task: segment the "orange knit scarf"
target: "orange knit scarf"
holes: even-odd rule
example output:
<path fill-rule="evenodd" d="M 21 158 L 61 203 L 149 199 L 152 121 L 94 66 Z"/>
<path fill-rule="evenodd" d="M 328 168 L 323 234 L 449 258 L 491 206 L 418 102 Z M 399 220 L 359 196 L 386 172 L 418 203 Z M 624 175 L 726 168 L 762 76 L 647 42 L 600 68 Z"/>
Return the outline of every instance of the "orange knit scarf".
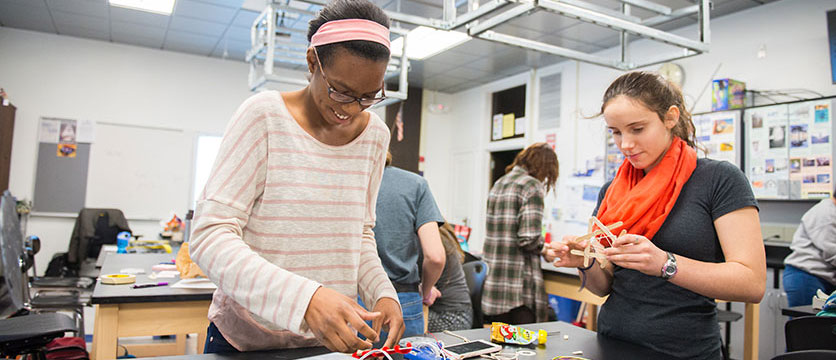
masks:
<path fill-rule="evenodd" d="M 642 169 L 636 169 L 627 159 L 623 162 L 607 191 L 598 211 L 598 218 L 604 224 L 610 224 L 620 221 L 624 223 L 622 227 L 613 231 L 617 235 L 621 229 L 625 229 L 631 234 L 640 234 L 651 240 L 664 222 L 674 205 L 684 185 L 689 179 L 696 167 L 697 154 L 695 150 L 679 137 L 674 136 L 672 143 L 660 162 L 646 176 Z"/>

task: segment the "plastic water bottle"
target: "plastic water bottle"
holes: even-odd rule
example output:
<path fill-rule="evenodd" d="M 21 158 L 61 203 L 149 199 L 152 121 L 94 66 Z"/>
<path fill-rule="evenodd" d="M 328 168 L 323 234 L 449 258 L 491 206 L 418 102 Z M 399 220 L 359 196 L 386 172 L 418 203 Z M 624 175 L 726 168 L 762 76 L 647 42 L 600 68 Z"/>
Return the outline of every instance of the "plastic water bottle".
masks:
<path fill-rule="evenodd" d="M 129 241 L 131 237 L 131 233 L 127 231 L 121 231 L 117 236 L 117 253 L 126 253 L 126 249 L 129 243 Z"/>

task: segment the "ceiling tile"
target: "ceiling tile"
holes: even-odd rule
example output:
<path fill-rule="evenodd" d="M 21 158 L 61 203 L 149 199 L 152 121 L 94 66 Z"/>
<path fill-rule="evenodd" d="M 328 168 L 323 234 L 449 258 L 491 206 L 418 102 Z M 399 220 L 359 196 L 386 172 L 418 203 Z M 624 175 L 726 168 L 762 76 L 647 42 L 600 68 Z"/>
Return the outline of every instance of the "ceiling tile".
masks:
<path fill-rule="evenodd" d="M 235 26 L 242 27 L 249 29 L 260 13 L 244 9 L 241 9 L 236 15 L 234 19 L 232 24 Z"/>
<path fill-rule="evenodd" d="M 207 55 L 212 52 L 216 43 L 216 38 L 202 35 L 176 31 L 168 31 L 166 37 L 163 49 L 183 52 L 201 55 Z"/>
<path fill-rule="evenodd" d="M 119 43 L 121 43 L 157 49 L 161 49 L 163 44 L 163 37 L 152 36 L 148 36 L 143 34 L 135 34 L 128 36 L 113 34 L 111 34 L 112 41 Z"/>
<path fill-rule="evenodd" d="M 0 3 L 0 20 L 3 26 L 52 33 L 56 33 L 56 30 L 45 6 L 23 5 L 16 2 L 11 2 L 5 1 Z M 32 1 L 32 3 L 36 3 L 40 1 Z"/>
<path fill-rule="evenodd" d="M 492 54 L 508 51 L 508 46 L 501 44 L 481 39 L 474 38 L 452 49 L 457 53 L 465 53 L 478 56 L 484 56 L 487 54 Z"/>
<path fill-rule="evenodd" d="M 86 27 L 67 25 L 57 25 L 59 29 L 60 35 L 66 35 L 78 37 L 83 38 L 94 39 L 99 40 L 110 41 L 110 35 L 108 31 L 104 31 L 93 29 Z"/>
<path fill-rule="evenodd" d="M 0 5 L 5 4 L 10 4 L 24 6 L 28 7 L 45 8 L 47 7 L 46 3 L 42 0 L 0 0 Z"/>
<path fill-rule="evenodd" d="M 113 21 L 111 24 L 111 39 L 115 42 L 154 48 L 161 48 L 164 40 L 166 32 L 165 28 L 122 22 Z"/>
<path fill-rule="evenodd" d="M 227 25 L 191 18 L 181 16 L 177 15 L 172 18 L 168 28 L 171 30 L 186 32 L 203 35 L 210 36 L 217 38 L 221 36 L 226 29 Z"/>
<path fill-rule="evenodd" d="M 55 24 L 58 29 L 59 33 L 65 33 L 64 29 L 68 27 L 75 27 L 84 28 L 98 32 L 109 34 L 109 23 L 106 18 L 100 17 L 80 15 L 75 13 L 70 13 L 52 10 L 51 13 Z"/>
<path fill-rule="evenodd" d="M 210 4 L 222 6 L 237 9 L 241 7 L 245 0 L 192 0 L 197 2 Z"/>
<path fill-rule="evenodd" d="M 445 73 L 457 67 L 458 65 L 449 63 L 441 62 L 430 58 L 429 60 L 421 61 L 415 61 L 410 63 L 413 64 L 413 68 L 418 66 L 415 64 L 419 64 L 423 67 L 422 76 L 424 78 L 428 78 L 433 77 L 440 74 Z M 410 76 L 412 76 L 412 68 L 410 71 Z"/>
<path fill-rule="evenodd" d="M 230 39 L 230 40 L 250 42 L 250 28 L 244 28 L 235 26 L 231 26 L 226 30 L 225 37 Z"/>
<path fill-rule="evenodd" d="M 483 78 L 491 74 L 474 68 L 470 68 L 465 66 L 461 66 L 452 69 L 447 72 L 448 75 L 453 75 L 457 77 L 472 79 L 478 79 Z"/>
<path fill-rule="evenodd" d="M 107 0 L 47 0 L 50 11 L 59 11 L 83 15 L 100 17 L 105 18 L 109 17 Z"/>
<path fill-rule="evenodd" d="M 557 35 L 565 38 L 587 43 L 594 43 L 606 48 L 611 47 L 613 43 L 618 44 L 618 32 L 614 30 L 597 25 L 588 23 L 580 22 L 577 25 L 562 29 L 552 33 L 553 35 Z"/>
<path fill-rule="evenodd" d="M 244 61 L 245 50 L 229 48 L 230 49 L 226 49 L 227 53 L 224 57 L 224 48 L 220 46 L 215 49 L 211 55 L 213 57 L 232 60 Z"/>
<path fill-rule="evenodd" d="M 442 75 L 436 76 L 428 78 L 423 81 L 423 87 L 431 90 L 447 88 L 459 85 L 471 81 L 468 79 L 459 77 L 451 76 L 448 74 L 444 74 Z"/>
<path fill-rule="evenodd" d="M 167 27 L 170 20 L 170 16 L 129 9 L 118 7 L 110 7 L 110 17 L 112 21 L 128 22 L 131 23 L 149 25 L 157 27 Z"/>
<path fill-rule="evenodd" d="M 549 34 L 538 31 L 532 30 L 527 28 L 521 27 L 506 23 L 502 25 L 495 27 L 493 30 L 498 33 L 519 37 L 526 39 L 535 39 L 543 36 Z"/>
<path fill-rule="evenodd" d="M 452 94 L 466 90 L 477 86 L 483 83 L 479 81 L 472 81 L 470 82 L 464 82 L 454 86 L 443 89 L 437 90 L 444 93 Z"/>
<path fill-rule="evenodd" d="M 508 22 L 508 24 L 533 30 L 547 33 L 556 31 L 573 25 L 580 21 L 568 17 L 559 15 L 548 11 L 541 10 L 526 16 L 521 16 L 513 20 Z"/>
<path fill-rule="evenodd" d="M 534 40 L 551 45 L 558 46 L 587 53 L 591 53 L 606 49 L 606 48 L 597 44 L 585 42 L 563 37 L 559 35 L 552 34 L 546 35 Z"/>
<path fill-rule="evenodd" d="M 225 24 L 229 24 L 233 19 L 238 9 L 215 5 L 207 3 L 199 2 L 192 0 L 177 0 L 174 16 L 182 16 Z"/>

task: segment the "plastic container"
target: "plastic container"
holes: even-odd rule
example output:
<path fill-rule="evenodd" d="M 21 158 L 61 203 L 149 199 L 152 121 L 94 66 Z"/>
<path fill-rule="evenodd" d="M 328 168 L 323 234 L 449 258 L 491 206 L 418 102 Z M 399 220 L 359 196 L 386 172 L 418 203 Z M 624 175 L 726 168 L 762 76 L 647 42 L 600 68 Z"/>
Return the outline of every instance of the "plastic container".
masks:
<path fill-rule="evenodd" d="M 117 236 L 117 253 L 126 253 L 126 250 L 129 244 L 130 239 L 131 237 L 131 233 L 127 231 L 121 231 Z"/>

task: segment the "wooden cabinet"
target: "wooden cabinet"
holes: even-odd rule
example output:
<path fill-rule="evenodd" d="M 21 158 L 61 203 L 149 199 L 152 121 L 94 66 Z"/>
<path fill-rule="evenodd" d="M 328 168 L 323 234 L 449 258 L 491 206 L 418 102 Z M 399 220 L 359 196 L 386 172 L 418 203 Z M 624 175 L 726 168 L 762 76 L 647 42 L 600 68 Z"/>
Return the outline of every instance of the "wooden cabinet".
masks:
<path fill-rule="evenodd" d="M 10 168 L 12 145 L 14 129 L 14 123 L 16 108 L 12 105 L 4 106 L 0 105 L 0 192 L 8 189 L 10 174 Z"/>

